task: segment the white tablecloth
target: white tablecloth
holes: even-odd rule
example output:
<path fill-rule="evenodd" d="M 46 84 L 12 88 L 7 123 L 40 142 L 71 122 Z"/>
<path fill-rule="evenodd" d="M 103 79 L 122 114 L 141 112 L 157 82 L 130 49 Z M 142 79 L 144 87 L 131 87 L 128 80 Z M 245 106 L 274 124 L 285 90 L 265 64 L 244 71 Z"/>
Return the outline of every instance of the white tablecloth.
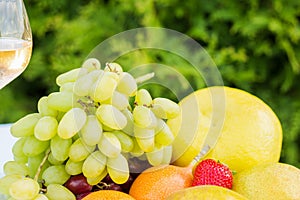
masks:
<path fill-rule="evenodd" d="M 12 147 L 15 142 L 18 139 L 11 136 L 10 132 L 10 128 L 11 124 L 1 124 L 0 127 L 0 137 L 1 135 L 0 144 L 0 177 L 4 176 L 3 171 L 3 167 L 4 163 L 10 160 L 13 160 Z"/>

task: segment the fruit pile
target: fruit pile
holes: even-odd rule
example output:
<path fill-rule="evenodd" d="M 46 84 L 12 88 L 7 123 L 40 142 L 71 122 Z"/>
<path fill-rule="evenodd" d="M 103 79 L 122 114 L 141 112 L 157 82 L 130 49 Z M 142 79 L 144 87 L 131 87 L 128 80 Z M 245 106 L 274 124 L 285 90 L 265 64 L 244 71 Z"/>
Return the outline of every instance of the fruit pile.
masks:
<path fill-rule="evenodd" d="M 103 70 L 99 61 L 93 58 L 85 61 L 81 68 L 72 70 L 57 77 L 58 91 L 40 99 L 38 103 L 38 113 L 28 114 L 12 125 L 11 134 L 18 139 L 12 150 L 15 159 L 4 164 L 5 176 L 0 179 L 0 194 L 4 194 L 9 200 L 82 200 L 121 199 L 135 200 L 192 199 L 300 199 L 300 169 L 287 164 L 279 163 L 282 141 L 282 132 L 280 122 L 270 107 L 258 98 L 244 91 L 227 87 L 211 87 L 199 90 L 187 96 L 177 104 L 166 98 L 153 98 L 147 90 L 138 88 L 137 81 L 145 81 L 149 75 L 136 78 L 124 71 L 118 63 L 107 63 Z M 213 139 L 217 139 L 214 146 L 210 146 Z M 203 148 L 208 152 L 203 157 Z"/>
<path fill-rule="evenodd" d="M 179 116 L 168 121 L 168 125 L 176 136 L 173 145 L 173 164 L 179 165 L 173 171 L 173 176 L 163 176 L 169 167 L 164 168 L 151 173 L 147 170 L 134 181 L 129 193 L 138 200 L 165 199 L 169 200 L 210 199 L 228 199 L 251 200 L 262 199 L 267 200 L 280 199 L 293 200 L 300 199 L 300 169 L 290 165 L 278 162 L 280 157 L 282 141 L 282 132 L 280 123 L 274 112 L 260 99 L 242 90 L 226 87 L 211 87 L 196 91 L 179 102 L 181 109 Z M 204 145 L 205 137 L 219 133 L 218 139 L 214 147 L 210 149 L 208 153 L 198 161 L 193 161 L 194 157 Z M 188 139 L 187 133 L 195 132 L 188 147 L 184 145 Z M 179 189 L 175 187 L 185 181 L 189 182 L 188 186 L 182 184 Z M 221 120 L 221 129 L 215 129 Z M 182 171 L 186 171 L 189 175 L 182 176 Z M 145 180 L 156 180 L 155 183 L 150 183 Z M 178 167 L 188 164 L 188 167 Z M 196 124 L 196 128 L 190 124 Z M 194 112 L 196 108 L 198 112 Z"/>
<path fill-rule="evenodd" d="M 37 199 L 37 195 L 53 199 L 75 199 L 75 195 L 92 191 L 92 186 L 109 189 L 121 187 L 121 184 L 125 185 L 132 180 L 130 173 L 138 173 L 150 166 L 156 166 L 170 163 L 172 154 L 172 144 L 174 137 L 165 120 L 176 117 L 180 111 L 178 104 L 166 98 L 152 98 L 149 92 L 145 89 L 138 90 L 136 79 L 130 74 L 124 71 L 118 63 L 107 63 L 103 70 L 99 61 L 95 59 L 87 59 L 80 68 L 74 69 L 58 76 L 56 81 L 60 90 L 42 98 L 38 101 L 38 113 L 29 114 L 14 123 L 11 128 L 11 134 L 15 137 L 19 138 L 13 147 L 14 161 L 8 161 L 4 166 L 4 172 L 6 176 L 0 180 L 1 187 L 0 192 L 15 199 Z M 106 187 L 104 182 L 100 182 L 108 176 L 111 180 Z M 75 183 L 79 181 L 80 187 L 74 187 Z M 130 189 L 124 187 L 125 191 Z"/>

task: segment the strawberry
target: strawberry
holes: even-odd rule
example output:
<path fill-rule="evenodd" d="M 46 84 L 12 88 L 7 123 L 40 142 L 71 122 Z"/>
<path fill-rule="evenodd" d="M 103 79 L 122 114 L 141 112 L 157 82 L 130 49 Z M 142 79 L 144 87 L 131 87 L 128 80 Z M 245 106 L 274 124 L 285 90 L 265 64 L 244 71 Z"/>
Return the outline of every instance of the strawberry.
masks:
<path fill-rule="evenodd" d="M 220 186 L 231 189 L 232 187 L 233 176 L 231 170 L 225 165 L 212 159 L 205 159 L 198 163 L 195 169 L 194 170 L 194 177 L 193 181 L 192 186 L 203 185 L 215 185 Z"/>

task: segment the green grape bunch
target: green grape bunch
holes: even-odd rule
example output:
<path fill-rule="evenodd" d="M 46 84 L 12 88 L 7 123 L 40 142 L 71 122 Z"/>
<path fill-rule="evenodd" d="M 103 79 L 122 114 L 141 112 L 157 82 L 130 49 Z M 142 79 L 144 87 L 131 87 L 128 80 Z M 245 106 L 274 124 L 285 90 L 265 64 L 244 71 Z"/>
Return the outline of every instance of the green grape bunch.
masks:
<path fill-rule="evenodd" d="M 11 126 L 11 134 L 15 137 L 19 138 L 12 148 L 15 161 L 8 161 L 4 166 L 5 176 L 0 179 L 0 193 L 5 195 L 9 198 L 19 200 L 41 200 L 45 199 L 56 200 L 76 199 L 73 193 L 63 186 L 71 176 L 82 174 L 87 178 L 87 182 L 91 185 L 96 185 L 108 174 L 115 183 L 121 184 L 127 181 L 131 172 L 128 161 L 132 158 L 137 158 L 154 166 L 171 163 L 172 143 L 175 137 L 166 123 L 166 120 L 176 117 L 180 112 L 179 106 L 174 102 L 165 98 L 152 98 L 151 94 L 145 89 L 138 89 L 137 80 L 129 73 L 124 71 L 118 63 L 107 63 L 103 70 L 98 59 L 89 58 L 80 67 L 59 75 L 56 80 L 59 90 L 41 98 L 38 102 L 37 108 L 38 112 L 29 114 L 20 119 Z"/>

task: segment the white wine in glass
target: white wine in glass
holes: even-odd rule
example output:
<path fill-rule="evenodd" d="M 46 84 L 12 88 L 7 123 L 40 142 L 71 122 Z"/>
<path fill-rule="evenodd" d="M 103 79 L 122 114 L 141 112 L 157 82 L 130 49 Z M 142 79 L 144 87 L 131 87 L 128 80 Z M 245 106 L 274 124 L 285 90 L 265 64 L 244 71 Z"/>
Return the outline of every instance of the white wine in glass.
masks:
<path fill-rule="evenodd" d="M 32 52 L 32 35 L 30 25 L 25 7 L 23 1 L 24 0 L 0 0 L 0 89 L 1 89 L 10 82 L 20 75 L 26 68 L 30 60 Z"/>

